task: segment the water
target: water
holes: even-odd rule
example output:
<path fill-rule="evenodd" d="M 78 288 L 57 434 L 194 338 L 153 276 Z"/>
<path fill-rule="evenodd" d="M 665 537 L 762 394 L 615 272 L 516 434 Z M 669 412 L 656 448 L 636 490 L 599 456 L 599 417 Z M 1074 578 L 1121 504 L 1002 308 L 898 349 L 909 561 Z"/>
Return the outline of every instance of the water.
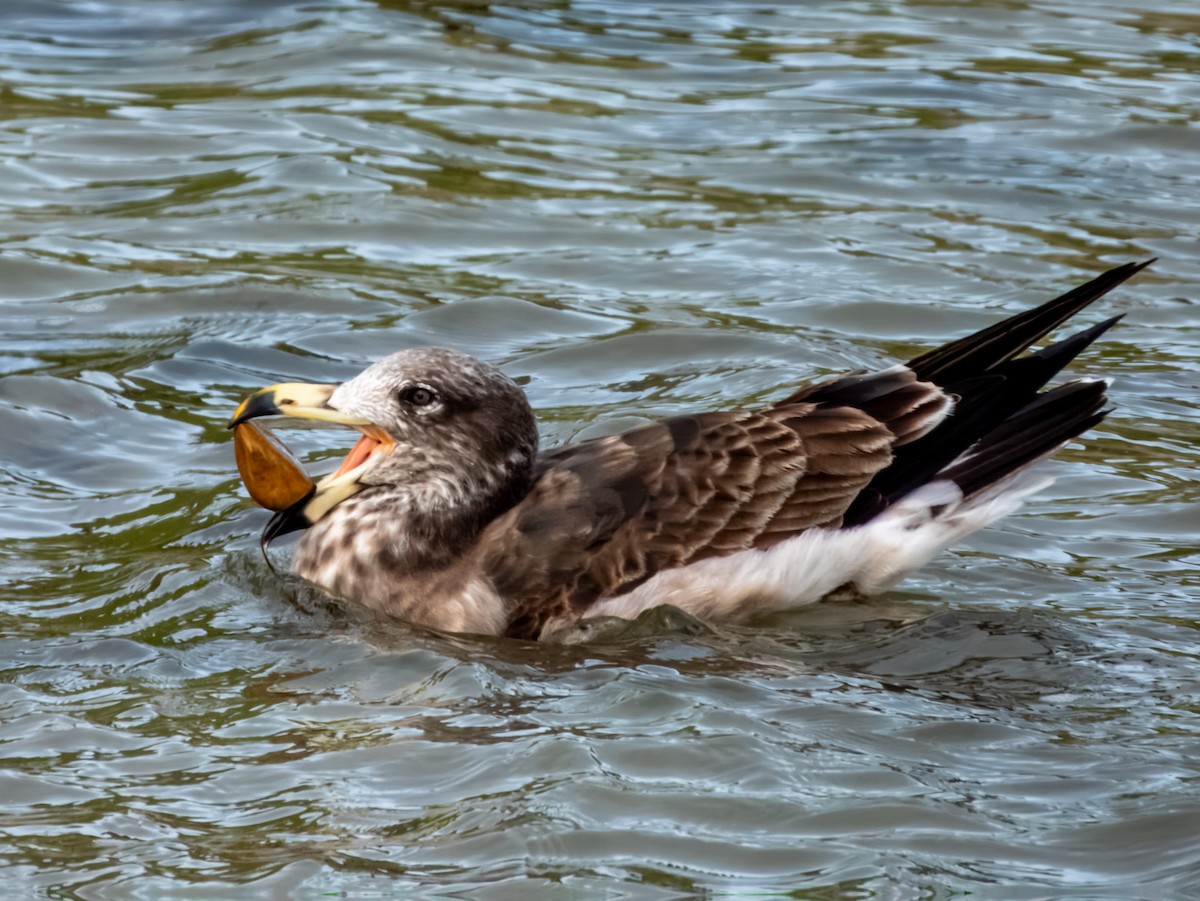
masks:
<path fill-rule="evenodd" d="M 1200 16 L 1185 2 L 639 3 L 221 2 L 14 0 L 0 10 L 0 445 L 5 463 L 0 483 L 0 855 L 13 896 L 114 899 L 457 895 L 672 898 L 704 894 L 839 898 L 1200 898 L 1200 705 L 1196 479 L 1200 190 Z M 1114 375 L 1115 414 L 1053 466 L 1056 487 L 875 604 L 826 604 L 746 628 L 707 629 L 665 613 L 589 643 L 555 647 L 441 636 L 340 611 L 263 564 L 255 544 L 265 519 L 237 483 L 224 419 L 248 390 L 282 379 L 338 380 L 397 347 L 444 342 L 500 362 L 526 382 L 549 444 L 674 412 L 755 403 L 812 374 L 880 364 L 1050 296 L 1109 265 L 1155 255 L 1160 262 L 1100 306 L 1129 315 L 1074 371 Z M 345 453 L 324 434 L 296 434 L 292 443 L 317 464 Z"/>

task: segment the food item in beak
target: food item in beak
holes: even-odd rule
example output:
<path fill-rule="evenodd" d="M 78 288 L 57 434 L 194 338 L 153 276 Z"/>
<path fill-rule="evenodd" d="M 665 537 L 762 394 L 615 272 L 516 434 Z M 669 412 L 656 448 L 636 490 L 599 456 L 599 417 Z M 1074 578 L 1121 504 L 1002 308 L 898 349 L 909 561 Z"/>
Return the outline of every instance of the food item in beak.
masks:
<path fill-rule="evenodd" d="M 312 492 L 316 484 L 304 471 L 299 461 L 273 434 L 253 421 L 244 421 L 234 428 L 235 457 L 238 471 L 252 499 L 262 507 L 276 511 L 286 510 Z"/>

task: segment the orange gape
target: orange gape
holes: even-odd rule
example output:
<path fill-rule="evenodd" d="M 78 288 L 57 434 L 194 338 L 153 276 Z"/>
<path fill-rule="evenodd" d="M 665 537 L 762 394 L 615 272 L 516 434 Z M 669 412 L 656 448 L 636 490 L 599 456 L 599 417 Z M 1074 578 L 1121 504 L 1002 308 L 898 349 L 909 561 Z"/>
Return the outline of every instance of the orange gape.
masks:
<path fill-rule="evenodd" d="M 276 511 L 286 510 L 309 494 L 313 489 L 315 484 L 304 471 L 299 461 L 273 434 L 253 422 L 246 421 L 236 426 L 234 438 L 236 463 L 240 475 L 252 499 L 262 507 Z"/>
<path fill-rule="evenodd" d="M 329 478 L 335 479 L 364 463 L 378 448 L 383 447 L 389 450 L 394 445 L 394 441 L 382 430 L 370 427 L 363 427 L 361 436 L 338 468 Z"/>

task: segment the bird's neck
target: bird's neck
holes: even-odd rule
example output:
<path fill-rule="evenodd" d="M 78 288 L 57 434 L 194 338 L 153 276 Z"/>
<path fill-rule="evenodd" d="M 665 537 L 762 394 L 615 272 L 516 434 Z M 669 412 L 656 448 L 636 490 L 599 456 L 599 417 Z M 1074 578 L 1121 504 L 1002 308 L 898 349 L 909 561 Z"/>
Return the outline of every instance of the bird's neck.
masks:
<path fill-rule="evenodd" d="M 482 530 L 529 491 L 526 480 L 505 486 L 504 490 L 453 497 L 414 490 L 411 486 L 374 486 L 342 502 L 309 528 L 297 546 L 293 568 L 305 578 L 344 598 L 403 616 L 403 608 L 421 599 L 408 596 L 425 594 L 433 584 L 446 582 L 442 575 L 460 563 L 478 539 Z"/>

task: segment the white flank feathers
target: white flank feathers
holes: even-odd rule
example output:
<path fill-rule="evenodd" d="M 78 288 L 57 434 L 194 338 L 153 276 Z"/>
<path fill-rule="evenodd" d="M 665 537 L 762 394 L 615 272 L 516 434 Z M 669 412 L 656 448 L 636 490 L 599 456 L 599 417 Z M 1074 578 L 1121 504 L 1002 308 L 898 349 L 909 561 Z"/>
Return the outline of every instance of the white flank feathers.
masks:
<path fill-rule="evenodd" d="M 865 525 L 849 529 L 813 529 L 765 550 L 748 550 L 659 573 L 631 592 L 595 604 L 583 617 L 611 616 L 633 618 L 653 607 L 668 603 L 702 619 L 743 620 L 766 613 L 812 604 L 848 583 L 867 596 L 883 591 L 925 564 L 941 550 L 1018 508 L 1025 497 L 1049 485 L 1053 479 L 1025 471 L 964 502 L 956 484 L 944 479 L 921 486 Z"/>

